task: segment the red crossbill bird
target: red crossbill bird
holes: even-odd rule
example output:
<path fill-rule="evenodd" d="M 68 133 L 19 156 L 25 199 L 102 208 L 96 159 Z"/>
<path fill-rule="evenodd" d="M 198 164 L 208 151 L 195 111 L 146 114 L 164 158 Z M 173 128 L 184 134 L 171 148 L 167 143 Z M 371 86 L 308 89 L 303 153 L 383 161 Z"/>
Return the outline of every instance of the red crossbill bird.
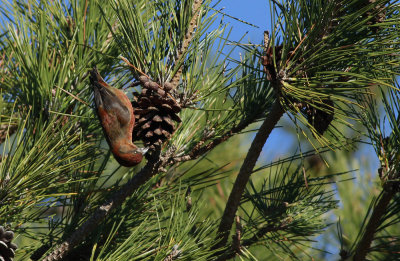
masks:
<path fill-rule="evenodd" d="M 134 112 L 130 101 L 124 92 L 110 86 L 103 80 L 96 67 L 94 67 L 90 74 L 90 80 L 94 90 L 94 101 L 97 113 L 103 129 L 106 139 L 115 158 L 119 163 L 120 165 L 128 167 L 134 166 L 140 163 L 146 150 L 137 147 L 132 141 L 132 132 L 135 122 Z"/>

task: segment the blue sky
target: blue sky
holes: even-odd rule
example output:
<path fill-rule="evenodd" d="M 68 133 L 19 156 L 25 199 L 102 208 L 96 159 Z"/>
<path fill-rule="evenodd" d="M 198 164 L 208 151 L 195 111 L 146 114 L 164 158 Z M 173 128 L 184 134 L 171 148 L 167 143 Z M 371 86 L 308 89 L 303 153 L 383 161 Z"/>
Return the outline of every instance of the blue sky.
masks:
<path fill-rule="evenodd" d="M 245 21 L 254 25 L 258 26 L 258 28 L 248 25 L 226 16 L 223 21 L 229 23 L 233 28 L 231 32 L 230 39 L 238 41 L 246 34 L 245 38 L 241 41 L 245 43 L 250 42 L 256 44 L 260 44 L 263 38 L 263 32 L 267 30 L 271 31 L 271 23 L 269 3 L 271 1 L 265 0 L 250 0 L 246 1 L 240 0 L 224 0 L 218 5 L 219 9 L 223 8 L 222 12 Z M 271 134 L 267 142 L 264 147 L 260 160 L 264 162 L 269 162 L 275 159 L 290 155 L 296 153 L 293 151 L 293 144 L 297 144 L 297 138 L 292 135 L 287 133 L 283 128 L 276 128 Z M 357 154 L 360 159 L 364 157 L 372 158 L 371 170 L 378 168 L 378 162 L 374 151 L 373 151 L 371 146 L 362 145 L 362 149 Z M 239 56 L 240 49 L 236 49 L 233 55 L 234 57 L 238 58 Z M 287 116 L 280 124 L 285 123 L 286 127 L 294 127 L 293 125 L 287 126 Z M 273 151 L 268 148 L 274 148 Z"/>
<path fill-rule="evenodd" d="M 232 28 L 230 36 L 230 40 L 238 41 L 246 34 L 242 41 L 244 43 L 250 42 L 254 44 L 262 44 L 263 34 L 265 30 L 271 31 L 271 23 L 269 1 L 267 0 L 251 0 L 247 1 L 239 0 L 223 0 L 218 6 L 218 10 L 222 9 L 222 12 L 256 26 L 251 26 L 228 17 L 224 17 L 224 22 L 229 23 Z M 293 146 L 294 142 L 298 142 L 292 136 L 287 134 L 282 128 L 276 128 L 271 134 L 267 142 L 264 147 L 260 160 L 265 163 L 285 156 L 292 153 L 290 150 Z M 240 49 L 236 49 L 233 55 L 235 58 L 239 58 Z M 244 146 L 250 146 L 250 139 L 248 144 L 244 144 Z M 272 150 L 268 148 L 275 148 Z"/>
<path fill-rule="evenodd" d="M 240 0 L 224 0 L 219 5 L 220 8 L 225 8 L 221 11 L 231 16 L 238 18 L 254 25 L 258 26 L 260 28 L 256 28 L 237 21 L 233 19 L 226 17 L 224 21 L 228 21 L 232 25 L 234 29 L 231 36 L 233 40 L 239 40 L 248 30 L 248 34 L 245 40 L 249 39 L 252 43 L 260 43 L 263 37 L 263 32 L 270 29 L 269 6 L 269 1 L 265 0 L 250 0 L 246 1 Z"/>

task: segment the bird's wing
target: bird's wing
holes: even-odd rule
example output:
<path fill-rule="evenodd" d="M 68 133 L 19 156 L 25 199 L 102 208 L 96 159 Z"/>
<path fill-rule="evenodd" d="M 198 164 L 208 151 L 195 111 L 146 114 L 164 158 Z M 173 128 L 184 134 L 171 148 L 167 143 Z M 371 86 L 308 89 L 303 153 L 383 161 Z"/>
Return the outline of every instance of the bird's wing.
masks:
<path fill-rule="evenodd" d="M 131 114 L 128 108 L 123 103 L 117 95 L 112 92 L 112 91 L 105 87 L 100 83 L 95 80 L 92 82 L 94 89 L 94 99 L 97 109 L 101 107 L 109 114 L 116 115 L 121 126 L 123 126 L 129 123 L 131 119 Z"/>

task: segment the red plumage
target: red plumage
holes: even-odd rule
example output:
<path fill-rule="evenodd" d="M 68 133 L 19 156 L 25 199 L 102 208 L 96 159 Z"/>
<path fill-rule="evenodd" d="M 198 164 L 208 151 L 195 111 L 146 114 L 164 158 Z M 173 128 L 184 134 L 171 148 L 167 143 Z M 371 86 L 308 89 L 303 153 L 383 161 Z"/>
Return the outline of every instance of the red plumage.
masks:
<path fill-rule="evenodd" d="M 94 99 L 97 113 L 103 129 L 106 139 L 115 158 L 119 163 L 120 165 L 128 167 L 134 166 L 140 163 L 143 157 L 143 150 L 134 145 L 132 141 L 132 132 L 135 122 L 134 112 L 130 101 L 123 91 L 112 87 L 107 84 L 100 75 L 96 67 L 90 73 L 90 79 L 94 92 Z"/>

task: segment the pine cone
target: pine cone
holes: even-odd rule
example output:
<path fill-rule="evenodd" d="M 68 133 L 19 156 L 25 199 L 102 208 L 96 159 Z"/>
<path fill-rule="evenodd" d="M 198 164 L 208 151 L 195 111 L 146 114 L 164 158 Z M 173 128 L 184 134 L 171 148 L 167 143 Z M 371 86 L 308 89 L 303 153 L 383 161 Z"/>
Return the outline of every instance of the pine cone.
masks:
<path fill-rule="evenodd" d="M 297 99 L 283 95 L 289 105 L 295 104 L 300 109 L 302 113 L 307 119 L 310 125 L 314 127 L 317 132 L 321 135 L 326 131 L 333 119 L 334 113 L 334 105 L 331 99 L 326 99 L 322 101 L 323 102 L 316 107 L 313 105 L 313 101 L 298 101 Z M 272 86 L 273 86 L 278 97 L 282 95 L 278 82 L 282 79 L 285 79 L 287 74 L 290 73 L 283 68 L 279 68 L 279 64 L 281 63 L 282 45 L 276 45 L 274 48 L 270 47 L 265 50 L 265 55 L 261 57 L 267 80 L 273 83 Z M 292 47 L 287 54 L 287 60 L 293 59 L 294 54 L 294 50 Z M 304 62 L 304 58 L 300 58 L 300 60 L 294 61 L 297 65 L 292 67 L 292 69 Z M 301 69 L 294 74 L 299 77 L 303 77 L 304 71 Z M 276 63 L 278 68 L 274 68 Z M 275 64 L 274 61 L 274 52 L 275 54 Z"/>
<path fill-rule="evenodd" d="M 333 119 L 334 115 L 334 105 L 332 101 L 333 100 L 327 99 L 322 101 L 322 104 L 317 105 L 324 110 L 322 110 L 314 107 L 310 104 L 307 104 L 307 109 L 306 111 L 304 110 L 305 113 L 308 121 L 315 129 L 320 135 L 323 135 L 325 131 L 326 131 Z"/>
<path fill-rule="evenodd" d="M 275 57 L 276 59 L 275 64 L 273 59 L 274 51 L 272 47 L 269 47 L 266 52 L 264 56 L 260 57 L 262 58 L 262 63 L 264 67 L 264 71 L 266 72 L 268 81 L 276 82 L 278 80 L 277 73 L 279 72 L 279 68 L 275 68 L 274 64 L 278 65 L 281 59 L 282 51 L 282 45 L 280 45 L 274 47 L 275 51 Z"/>
<path fill-rule="evenodd" d="M 17 245 L 16 244 L 10 242 L 13 240 L 14 234 L 12 231 L 6 231 L 1 225 L 0 228 L 0 261 L 12 261 L 15 255 L 15 250 L 17 249 Z"/>
<path fill-rule="evenodd" d="M 142 84 L 142 90 L 140 94 L 134 92 L 135 100 L 132 104 L 134 109 L 135 117 L 135 125 L 133 131 L 133 141 L 142 140 L 145 146 L 147 146 L 151 149 L 155 149 L 155 146 L 160 146 L 166 140 L 170 138 L 175 129 L 175 122 L 181 122 L 181 120 L 177 114 L 181 111 L 181 106 L 176 102 L 171 93 L 172 87 L 169 83 L 165 83 L 163 87 L 142 75 L 139 79 Z"/>

